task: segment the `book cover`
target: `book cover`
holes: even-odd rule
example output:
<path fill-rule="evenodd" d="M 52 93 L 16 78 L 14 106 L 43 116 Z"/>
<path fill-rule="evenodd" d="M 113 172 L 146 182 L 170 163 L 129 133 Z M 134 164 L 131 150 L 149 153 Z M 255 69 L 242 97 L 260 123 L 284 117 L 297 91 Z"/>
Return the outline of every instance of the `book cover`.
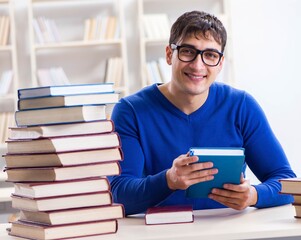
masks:
<path fill-rule="evenodd" d="M 18 100 L 18 109 L 20 110 L 35 109 L 42 108 L 59 107 L 70 106 L 85 105 L 114 104 L 118 102 L 119 98 L 119 93 L 95 93 L 93 94 L 89 94 L 69 95 L 59 96 L 43 97 L 39 97 L 22 99 Z"/>
<path fill-rule="evenodd" d="M 37 153 L 49 153 L 75 151 L 94 149 L 107 148 L 120 147 L 121 143 L 120 138 L 117 132 L 110 132 L 112 133 L 100 134 L 94 134 L 74 136 L 67 136 L 46 138 L 29 140 L 7 140 L 7 150 L 8 154 L 14 154 Z"/>
<path fill-rule="evenodd" d="M 145 223 L 148 225 L 169 224 L 176 223 L 189 223 L 194 221 L 192 205 L 176 205 L 174 206 L 159 206 L 148 208 L 145 215 Z"/>
<path fill-rule="evenodd" d="M 111 204 L 113 205 L 94 207 L 90 207 L 71 209 L 64 210 L 44 211 L 40 211 L 36 212 L 23 210 L 20 211 L 20 220 L 24 221 L 49 225 L 57 225 L 75 223 L 79 221 L 83 222 L 87 222 L 104 220 L 119 219 L 124 217 L 124 208 L 122 204 Z"/>
<path fill-rule="evenodd" d="M 79 165 L 91 163 L 97 163 L 113 161 L 119 161 L 123 160 L 123 153 L 120 147 L 115 147 L 113 148 L 106 148 L 85 150 L 54 153 L 43 153 L 21 154 L 7 154 L 3 155 L 4 160 L 6 164 L 6 167 L 11 168 L 36 167 L 47 167 L 54 166 L 58 167 L 63 166 Z"/>
<path fill-rule="evenodd" d="M 72 94 L 86 94 L 97 93 L 114 92 L 113 85 L 113 83 L 101 83 L 99 84 L 77 84 L 69 85 L 49 86 L 41 87 L 29 88 L 19 89 L 18 92 L 18 98 L 21 99 L 36 97 L 51 96 L 65 95 Z"/>
<path fill-rule="evenodd" d="M 74 166 L 62 167 L 47 167 L 41 168 L 37 167 L 31 168 L 6 168 L 5 171 L 7 174 L 7 182 L 37 182 L 60 181 L 77 179 L 92 178 L 90 177 L 108 176 L 119 175 L 121 171 L 120 166 L 118 161 L 112 161 L 114 162 L 109 162 L 94 164 L 78 165 Z"/>
<path fill-rule="evenodd" d="M 102 192 L 86 193 L 81 194 L 67 195 L 50 197 L 38 198 L 31 198 L 20 196 L 13 194 L 11 197 L 12 203 L 12 207 L 16 209 L 22 210 L 35 211 L 47 211 L 67 209 L 97 206 L 108 205 L 112 204 L 112 197 L 111 192 L 107 191 Z"/>
<path fill-rule="evenodd" d="M 112 220 L 97 221 L 84 223 L 81 222 L 72 224 L 68 224 L 53 226 L 49 226 L 41 224 L 25 222 L 20 220 L 18 221 L 12 222 L 12 226 L 9 230 L 9 235 L 19 237 L 30 239 L 50 240 L 67 239 L 72 239 L 78 237 L 82 237 L 98 235 L 116 233 L 118 225 L 118 221 L 114 219 Z"/>
<path fill-rule="evenodd" d="M 225 183 L 239 184 L 244 162 L 245 157 L 243 148 L 190 148 L 189 155 L 197 155 L 199 158 L 199 162 L 213 162 L 213 168 L 218 168 L 218 173 L 215 175 L 213 180 L 199 183 L 193 185 L 189 187 L 186 191 L 186 196 L 189 198 L 207 198 L 213 188 L 222 188 Z"/>
<path fill-rule="evenodd" d="M 103 120 L 107 119 L 106 109 L 106 105 L 82 105 L 78 106 L 56 107 L 27 110 L 15 111 L 15 119 L 17 126 L 33 126 L 51 124 L 73 123 L 80 122 L 86 122 L 90 121 Z"/>
<path fill-rule="evenodd" d="M 45 125 L 22 127 L 10 127 L 9 132 L 10 133 L 9 138 L 14 140 L 23 139 L 32 139 L 52 137 L 66 136 L 77 135 L 94 134 L 99 133 L 106 133 L 111 132 L 115 130 L 114 124 L 112 120 L 98 120 L 96 121 L 85 122 L 79 123 L 52 124 Z"/>
<path fill-rule="evenodd" d="M 24 183 L 18 182 L 14 183 L 14 194 L 20 196 L 31 198 L 41 198 L 58 196 L 67 195 L 81 194 L 85 193 L 105 191 L 110 191 L 110 185 L 107 177 L 92 177 L 94 178 L 78 179 L 73 179 L 64 181 L 54 182 L 30 182 Z"/>

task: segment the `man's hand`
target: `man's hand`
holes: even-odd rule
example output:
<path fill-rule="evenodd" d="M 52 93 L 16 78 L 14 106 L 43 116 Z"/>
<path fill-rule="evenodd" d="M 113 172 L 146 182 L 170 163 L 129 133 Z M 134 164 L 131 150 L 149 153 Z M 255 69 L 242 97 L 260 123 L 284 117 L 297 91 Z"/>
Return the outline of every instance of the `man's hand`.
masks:
<path fill-rule="evenodd" d="M 242 174 L 240 182 L 241 181 L 242 182 L 238 185 L 230 184 L 225 184 L 223 189 L 220 189 L 214 188 L 209 196 L 209 198 L 214 200 L 228 207 L 238 210 L 242 210 L 249 206 L 255 205 L 257 202 L 257 192 L 255 188 L 256 187 L 251 186 L 248 180 L 244 179 Z"/>
<path fill-rule="evenodd" d="M 213 180 L 214 176 L 219 170 L 213 168 L 213 162 L 195 163 L 198 161 L 198 157 L 196 156 L 181 155 L 174 160 L 171 168 L 167 171 L 166 175 L 168 187 L 173 190 L 181 189 L 184 190 L 190 186 L 196 183 Z"/>

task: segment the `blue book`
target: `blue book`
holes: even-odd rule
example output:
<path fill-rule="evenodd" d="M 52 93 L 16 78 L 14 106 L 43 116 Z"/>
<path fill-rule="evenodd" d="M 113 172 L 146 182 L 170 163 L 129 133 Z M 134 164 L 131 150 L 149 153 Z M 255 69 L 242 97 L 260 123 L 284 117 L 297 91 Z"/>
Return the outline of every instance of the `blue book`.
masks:
<path fill-rule="evenodd" d="M 215 175 L 213 180 L 199 183 L 193 185 L 189 187 L 186 191 L 186 196 L 190 198 L 207 198 L 213 188 L 222 188 L 225 183 L 238 184 L 240 183 L 240 179 L 245 159 L 244 152 L 244 148 L 200 148 L 192 147 L 189 152 L 191 156 L 196 155 L 200 158 L 198 162 L 213 162 L 213 168 L 218 168 L 218 173 Z"/>
<path fill-rule="evenodd" d="M 51 86 L 39 87 L 29 88 L 19 89 L 18 92 L 18 98 L 21 99 L 31 98 L 38 97 L 54 96 L 69 95 L 82 94 L 103 93 L 114 92 L 114 87 L 113 83 L 100 83 L 98 84 L 83 84 L 65 85 Z"/>

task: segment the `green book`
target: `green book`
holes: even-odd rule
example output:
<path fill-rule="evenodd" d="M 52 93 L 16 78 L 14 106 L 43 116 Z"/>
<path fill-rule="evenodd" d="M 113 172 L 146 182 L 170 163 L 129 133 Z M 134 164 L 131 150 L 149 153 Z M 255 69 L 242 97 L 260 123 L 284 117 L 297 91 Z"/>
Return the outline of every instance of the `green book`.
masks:
<path fill-rule="evenodd" d="M 196 155 L 200 158 L 198 162 L 213 162 L 213 168 L 218 168 L 218 173 L 215 175 L 213 180 L 199 183 L 193 185 L 189 187 L 186 191 L 186 197 L 191 198 L 207 198 L 213 188 L 222 188 L 225 183 L 238 184 L 240 183 L 240 179 L 245 158 L 243 148 L 203 148 L 193 147 L 189 149 L 190 156 Z"/>

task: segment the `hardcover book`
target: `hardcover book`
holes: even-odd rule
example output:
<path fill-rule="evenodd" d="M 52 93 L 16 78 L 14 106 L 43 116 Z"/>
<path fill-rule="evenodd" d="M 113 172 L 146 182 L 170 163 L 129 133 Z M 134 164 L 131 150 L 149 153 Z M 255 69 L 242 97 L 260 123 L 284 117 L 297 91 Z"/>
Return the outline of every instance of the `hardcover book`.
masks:
<path fill-rule="evenodd" d="M 79 222 L 87 222 L 104 220 L 115 219 L 119 219 L 124 217 L 124 210 L 123 205 L 119 204 L 113 204 L 113 205 L 94 207 L 90 207 L 71 209 L 64 210 L 44 211 L 40 211 L 36 212 L 23 210 L 20 211 L 20 220 L 24 221 L 37 223 L 49 225 L 57 225 L 74 223 Z"/>
<path fill-rule="evenodd" d="M 213 162 L 213 168 L 218 168 L 218 174 L 214 175 L 214 179 L 210 181 L 202 182 L 195 184 L 189 187 L 186 191 L 186 196 L 190 198 L 207 198 L 213 188 L 222 188 L 224 184 L 228 183 L 233 184 L 239 184 L 241 175 L 243 168 L 245 156 L 244 155 L 244 148 L 190 148 L 189 152 L 191 156 L 196 155 L 200 158 L 198 162 Z"/>
<path fill-rule="evenodd" d="M 18 139 L 32 139 L 52 137 L 76 135 L 94 134 L 99 133 L 106 133 L 114 131 L 114 123 L 110 120 L 100 120 L 96 121 L 77 123 L 56 124 L 50 125 L 44 125 L 24 127 L 10 127 L 10 134 L 9 138 L 17 140 Z"/>
<path fill-rule="evenodd" d="M 294 216 L 297 218 L 301 218 L 301 204 L 293 203 L 293 207 L 294 205 L 296 215 Z"/>
<path fill-rule="evenodd" d="M 18 182 L 14 183 L 14 194 L 20 196 L 31 198 L 41 198 L 66 195 L 80 194 L 94 192 L 106 191 L 110 191 L 110 185 L 107 177 L 93 177 L 95 178 L 80 179 L 63 181 L 55 182 L 34 182 L 22 183 Z"/>
<path fill-rule="evenodd" d="M 9 235 L 19 237 L 30 239 L 47 240 L 69 239 L 73 239 L 77 237 L 82 237 L 98 235 L 116 233 L 118 224 L 117 220 L 106 220 L 104 221 L 97 221 L 93 222 L 68 224 L 62 225 L 52 226 L 40 224 L 31 223 L 22 221 L 17 221 L 12 223 L 11 229 L 9 229 Z"/>
<path fill-rule="evenodd" d="M 80 106 L 59 107 L 49 108 L 45 108 L 28 110 L 16 111 L 15 114 L 15 119 L 17 126 L 33 126 L 51 124 L 62 124 L 67 123 L 86 122 L 90 121 L 103 120 L 107 119 L 106 110 L 106 105 L 82 105 Z"/>
<path fill-rule="evenodd" d="M 298 177 L 294 178 L 290 178 L 280 179 L 279 181 L 281 184 L 281 193 L 292 194 L 301 194 L 301 178 L 297 178 Z"/>
<path fill-rule="evenodd" d="M 49 138 L 45 138 L 30 140 L 10 140 L 6 141 L 8 154 L 14 154 L 37 153 L 50 153 L 59 152 L 76 151 L 94 149 L 119 147 L 121 144 L 119 136 L 117 132 L 110 132 L 112 133 L 100 134 L 94 134 L 74 136 L 53 137 Z"/>
<path fill-rule="evenodd" d="M 114 87 L 113 83 L 103 83 L 101 84 L 87 84 L 69 85 L 49 86 L 43 87 L 29 88 L 19 89 L 18 91 L 18 95 L 19 99 L 31 98 L 35 97 L 54 96 L 64 95 L 81 94 L 102 93 L 112 92 L 114 91 L 113 87 Z"/>
<path fill-rule="evenodd" d="M 98 192 L 81 194 L 50 197 L 38 198 L 29 198 L 16 195 L 13 194 L 11 197 L 12 201 L 12 207 L 16 209 L 32 211 L 46 211 L 66 209 L 97 206 L 108 205 L 112 204 L 112 194 L 108 191 L 103 192 Z"/>
<path fill-rule="evenodd" d="M 99 163 L 113 161 L 120 161 L 123 159 L 123 155 L 122 151 L 120 147 L 115 147 L 113 148 L 97 149 L 77 151 L 67 152 L 51 153 L 47 153 L 19 154 L 9 154 L 3 155 L 4 160 L 6 164 L 6 167 L 11 168 L 34 167 L 44 167 L 57 166 L 55 167 L 65 166 L 78 165 L 94 163 Z"/>
<path fill-rule="evenodd" d="M 70 95 L 60 96 L 42 97 L 36 98 L 32 98 L 22 99 L 18 100 L 18 109 L 20 110 L 35 109 L 40 108 L 59 107 L 70 106 L 98 104 L 114 104 L 118 102 L 119 98 L 119 94 L 117 93 L 97 93 L 93 94 Z"/>
<path fill-rule="evenodd" d="M 104 176 L 108 176 L 119 175 L 121 170 L 118 160 L 113 162 L 108 162 L 96 164 L 78 165 L 74 166 L 62 167 L 47 167 L 41 168 L 37 167 L 33 168 L 6 168 L 5 170 L 7 174 L 7 182 L 36 182 L 59 181 L 78 179 L 81 179 L 93 177 Z"/>
<path fill-rule="evenodd" d="M 160 206 L 148 208 L 145 215 L 145 223 L 148 225 L 164 224 L 181 223 L 186 223 L 193 222 L 194 220 L 193 215 L 193 211 L 192 206 L 188 205 L 177 205 L 175 206 Z"/>

